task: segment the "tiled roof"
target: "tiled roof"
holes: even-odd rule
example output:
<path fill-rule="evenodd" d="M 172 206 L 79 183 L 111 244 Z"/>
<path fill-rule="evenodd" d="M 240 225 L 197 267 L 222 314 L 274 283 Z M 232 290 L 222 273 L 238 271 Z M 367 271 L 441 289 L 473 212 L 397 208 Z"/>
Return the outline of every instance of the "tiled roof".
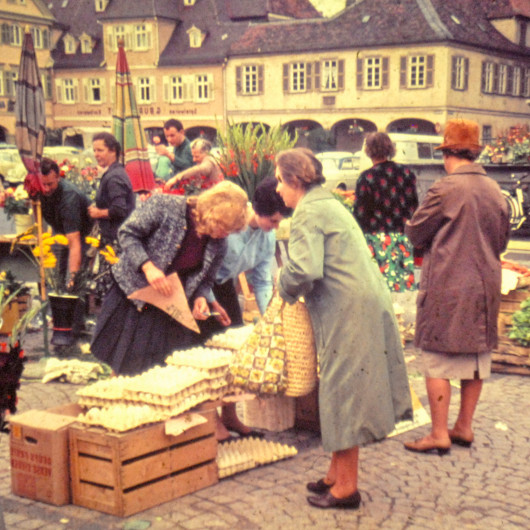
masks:
<path fill-rule="evenodd" d="M 271 12 L 275 14 L 301 19 L 302 18 L 320 18 L 321 16 L 320 12 L 307 0 L 270 0 L 269 3 Z"/>
<path fill-rule="evenodd" d="M 488 18 L 485 8 L 488 0 L 366 0 L 350 6 L 333 18 L 315 21 L 280 22 L 272 24 L 252 25 L 231 48 L 231 54 L 236 55 L 279 53 L 295 53 L 307 51 L 330 50 L 379 46 L 416 44 L 452 41 L 487 49 L 518 53 L 529 53 L 526 49 L 512 43 L 494 28 Z"/>
<path fill-rule="evenodd" d="M 75 54 L 64 54 L 64 44 L 62 38 L 52 51 L 51 55 L 54 61 L 54 69 L 62 69 L 95 68 L 99 67 L 104 58 L 104 54 L 101 25 L 98 24 L 93 0 L 69 0 L 66 2 L 63 0 L 49 0 L 48 5 L 58 22 L 66 28 L 65 32 L 70 34 L 78 39 L 84 33 L 90 35 L 93 39 L 95 43 L 92 53 L 88 54 L 82 54 L 79 45 Z"/>
<path fill-rule="evenodd" d="M 138 19 L 159 17 L 164 18 L 177 19 L 179 7 L 183 0 L 110 0 L 105 12 L 99 13 L 99 19 L 105 21 L 115 19 Z M 198 5 L 205 0 L 197 0 Z"/>
<path fill-rule="evenodd" d="M 487 11 L 490 18 L 509 18 L 517 15 L 521 15 L 530 18 L 530 0 L 489 0 L 487 7 Z"/>
<path fill-rule="evenodd" d="M 246 31 L 252 22 L 266 20 L 266 16 L 273 13 L 285 16 L 289 13 L 299 16 L 319 14 L 310 6 L 308 0 L 244 0 L 198 0 L 194 7 L 179 9 L 179 22 L 159 60 L 159 66 L 169 66 L 187 64 L 218 64 L 224 61 L 232 44 Z M 190 48 L 187 31 L 194 25 L 207 35 L 200 48 Z M 212 16 L 204 16 L 206 11 Z"/>

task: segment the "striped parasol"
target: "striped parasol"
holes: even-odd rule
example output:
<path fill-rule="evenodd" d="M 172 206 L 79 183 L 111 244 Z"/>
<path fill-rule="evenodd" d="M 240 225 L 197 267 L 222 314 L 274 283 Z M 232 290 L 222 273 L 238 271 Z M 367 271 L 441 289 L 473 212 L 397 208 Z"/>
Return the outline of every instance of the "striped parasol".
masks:
<path fill-rule="evenodd" d="M 123 42 L 119 42 L 116 70 L 116 86 L 115 111 L 113 115 L 113 134 L 122 146 L 122 162 L 129 177 L 134 191 L 149 191 L 155 187 L 154 175 L 150 164 L 145 136 L 140 120 L 137 108 L 133 85 L 131 80 L 129 68 L 123 46 Z"/>
<path fill-rule="evenodd" d="M 15 142 L 23 163 L 28 172 L 24 184 L 25 188 L 34 201 L 37 225 L 37 238 L 39 249 L 40 295 L 43 303 L 46 299 L 46 289 L 42 245 L 42 236 L 43 232 L 40 194 L 43 190 L 40 164 L 46 137 L 46 116 L 44 95 L 32 37 L 28 26 L 26 28 L 21 53 L 18 78 L 16 88 L 15 115 L 16 119 L 15 130 Z M 43 326 L 44 349 L 45 355 L 48 356 L 47 324 Z M 42 309 L 43 322 L 46 323 L 46 310 L 44 305 Z"/>
<path fill-rule="evenodd" d="M 45 121 L 45 103 L 42 85 L 36 58 L 32 36 L 30 32 L 26 30 L 23 43 L 16 91 L 15 114 L 16 118 L 15 135 L 15 141 L 23 163 L 28 172 L 25 181 L 26 189 L 31 197 L 42 191 L 42 186 L 40 168 L 40 163 L 46 136 Z"/>

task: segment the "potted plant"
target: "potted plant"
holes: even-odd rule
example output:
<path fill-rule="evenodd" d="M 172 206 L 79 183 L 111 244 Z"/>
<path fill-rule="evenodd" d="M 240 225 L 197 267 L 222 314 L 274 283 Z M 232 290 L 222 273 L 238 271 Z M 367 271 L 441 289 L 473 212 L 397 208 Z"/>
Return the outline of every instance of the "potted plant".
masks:
<path fill-rule="evenodd" d="M 24 315 L 28 308 L 30 298 L 29 287 L 25 286 L 23 282 L 18 281 L 10 270 L 0 272 L 0 288 L 5 307 L 0 315 L 0 334 L 10 334 L 19 317 Z M 10 301 L 5 303 L 6 297 L 10 297 Z"/>
<path fill-rule="evenodd" d="M 22 184 L 15 189 L 8 187 L 5 191 L 5 195 L 3 207 L 8 219 L 14 217 L 16 232 L 18 235 L 31 227 L 34 223 L 32 212 L 30 197 Z"/>

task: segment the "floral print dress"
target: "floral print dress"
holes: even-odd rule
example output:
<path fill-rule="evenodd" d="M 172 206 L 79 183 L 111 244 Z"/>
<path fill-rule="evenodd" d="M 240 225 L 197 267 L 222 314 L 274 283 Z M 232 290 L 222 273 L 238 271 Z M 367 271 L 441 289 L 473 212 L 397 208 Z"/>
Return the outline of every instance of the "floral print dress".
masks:
<path fill-rule="evenodd" d="M 418 205 L 415 174 L 404 166 L 390 161 L 386 161 L 377 164 L 362 173 L 357 182 L 354 215 L 363 231 L 370 250 L 391 291 L 400 292 L 415 289 L 413 248 L 408 239 L 404 234 L 404 227 L 407 220 L 411 218 Z"/>

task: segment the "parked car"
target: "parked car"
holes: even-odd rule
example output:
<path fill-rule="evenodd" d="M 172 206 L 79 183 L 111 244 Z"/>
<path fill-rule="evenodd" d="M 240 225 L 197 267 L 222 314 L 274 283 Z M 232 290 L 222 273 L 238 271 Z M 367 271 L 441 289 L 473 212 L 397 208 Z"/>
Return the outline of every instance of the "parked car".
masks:
<path fill-rule="evenodd" d="M 434 135 L 407 134 L 405 133 L 387 133 L 394 144 L 396 149 L 396 154 L 393 159 L 396 163 L 407 165 L 443 164 L 443 159 L 441 151 L 436 151 L 435 147 L 439 146 L 443 141 L 443 137 Z M 372 162 L 365 152 L 365 143 L 362 148 L 353 155 L 359 162 L 359 168 L 360 172 L 364 171 L 372 166 Z"/>
<path fill-rule="evenodd" d="M 319 159 L 323 166 L 323 173 L 326 180 L 324 187 L 328 189 L 355 189 L 356 182 L 359 175 L 359 160 L 350 152 L 342 151 L 317 153 L 315 158 Z"/>
<path fill-rule="evenodd" d="M 23 167 L 21 159 L 18 150 L 10 148 L 6 148 L 4 149 L 0 149 L 0 178 L 3 184 L 16 184 L 24 181 L 25 175 L 20 179 L 16 179 L 12 181 L 12 170 L 19 165 Z"/>

